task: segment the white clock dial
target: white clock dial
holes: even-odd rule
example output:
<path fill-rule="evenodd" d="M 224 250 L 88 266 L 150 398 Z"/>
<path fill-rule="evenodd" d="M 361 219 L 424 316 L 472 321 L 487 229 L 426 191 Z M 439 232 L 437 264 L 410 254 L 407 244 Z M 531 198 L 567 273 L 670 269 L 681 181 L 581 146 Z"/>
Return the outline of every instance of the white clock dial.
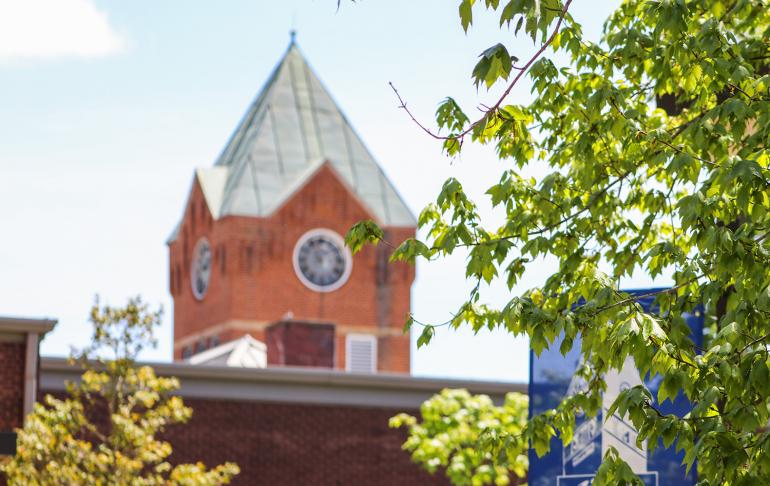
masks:
<path fill-rule="evenodd" d="M 208 288 L 211 271 L 211 251 L 209 243 L 206 238 L 201 238 L 195 245 L 191 267 L 191 282 L 193 294 L 197 300 L 202 300 Z"/>
<path fill-rule="evenodd" d="M 343 285 L 349 276 L 352 266 L 352 259 L 349 251 L 344 245 L 344 240 L 336 233 L 330 230 L 322 229 L 316 229 L 308 232 L 299 239 L 294 252 L 294 266 L 297 276 L 305 285 L 314 290 L 322 292 L 327 292 L 335 290 Z"/>

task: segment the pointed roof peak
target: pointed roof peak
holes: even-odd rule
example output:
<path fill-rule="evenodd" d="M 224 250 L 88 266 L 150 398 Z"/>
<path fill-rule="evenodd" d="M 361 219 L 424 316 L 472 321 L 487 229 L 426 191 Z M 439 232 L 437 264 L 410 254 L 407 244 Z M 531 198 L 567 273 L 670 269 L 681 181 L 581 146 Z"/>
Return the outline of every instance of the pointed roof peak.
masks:
<path fill-rule="evenodd" d="M 289 33 L 290 37 L 290 46 L 294 45 L 296 42 L 297 30 L 295 29 L 291 29 Z"/>
<path fill-rule="evenodd" d="M 293 186 L 320 160 L 328 160 L 345 182 L 385 226 L 415 226 L 415 219 L 360 138 L 299 50 L 293 31 L 289 47 L 244 117 L 216 162 L 216 166 L 226 168 L 226 178 L 219 173 L 211 176 L 212 197 L 206 200 L 217 202 L 220 206 L 211 210 L 220 217 L 230 215 L 255 216 L 268 216 L 274 208 L 279 207 Z"/>

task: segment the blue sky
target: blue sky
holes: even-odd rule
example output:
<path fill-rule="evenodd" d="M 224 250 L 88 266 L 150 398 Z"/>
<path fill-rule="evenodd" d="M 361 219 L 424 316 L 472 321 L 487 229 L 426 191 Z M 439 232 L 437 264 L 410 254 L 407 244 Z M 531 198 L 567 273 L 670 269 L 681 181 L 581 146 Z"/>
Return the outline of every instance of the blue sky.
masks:
<path fill-rule="evenodd" d="M 60 355 L 86 343 L 91 333 L 85 318 L 95 295 L 116 306 L 137 293 L 166 310 L 158 349 L 145 352 L 145 360 L 169 360 L 171 354 L 172 306 L 168 290 L 166 239 L 180 215 L 195 167 L 210 166 L 286 47 L 292 27 L 297 29 L 300 48 L 415 213 L 436 196 L 446 177 L 457 176 L 493 221 L 498 217 L 483 200 L 484 189 L 494 183 L 504 165 L 485 147 L 468 147 L 460 159 L 450 160 L 441 155 L 439 144 L 419 131 L 398 105 L 387 83 L 392 80 L 417 116 L 429 122 L 437 104 L 445 95 L 455 96 L 467 108 L 492 99 L 501 87 L 476 92 L 469 78 L 478 53 L 496 42 L 503 42 L 513 54 L 525 59 L 536 49 L 530 42 L 499 31 L 493 18 L 483 16 L 466 36 L 457 19 L 455 2 L 436 0 L 368 0 L 336 8 L 336 0 L 265 1 L 261 0 L 202 1 L 0 0 L 0 229 L 0 315 L 59 318 L 59 325 L 42 343 L 43 355 Z M 499 333 L 440 330 L 429 347 L 413 352 L 412 372 L 419 375 L 526 381 L 529 355 L 526 340 Z M 419 265 L 413 293 L 413 312 L 423 322 L 443 322 L 467 294 L 462 254 L 448 260 Z M 577 1 L 572 6 L 588 37 L 598 39 L 601 24 L 618 0 Z M 538 283 L 552 266 L 546 261 L 527 275 L 515 293 Z M 490 303 L 503 304 L 511 295 L 503 286 L 486 289 L 484 296 Z M 529 99 L 529 86 L 525 81 L 510 96 L 519 103 Z M 641 286 L 651 283 L 638 277 L 623 284 Z"/>

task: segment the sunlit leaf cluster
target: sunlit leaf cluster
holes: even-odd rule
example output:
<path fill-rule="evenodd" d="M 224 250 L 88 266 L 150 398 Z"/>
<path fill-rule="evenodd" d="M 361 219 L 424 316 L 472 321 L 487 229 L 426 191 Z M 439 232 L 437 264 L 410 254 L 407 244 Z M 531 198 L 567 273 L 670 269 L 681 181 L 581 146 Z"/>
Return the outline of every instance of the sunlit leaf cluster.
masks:
<path fill-rule="evenodd" d="M 17 453 L 2 469 L 10 485 L 144 485 L 166 485 L 215 486 L 228 483 L 239 472 L 236 464 L 228 463 L 209 469 L 202 463 L 172 465 L 168 459 L 172 452 L 172 445 L 161 437 L 167 427 L 186 423 L 192 415 L 192 409 L 184 405 L 182 398 L 173 393 L 180 388 L 177 378 L 158 377 L 150 366 L 137 366 L 134 360 L 137 352 L 152 341 L 152 331 L 159 323 L 160 312 L 151 310 L 138 298 L 134 298 L 124 307 L 99 306 L 98 301 L 91 311 L 91 321 L 94 327 L 93 341 L 80 358 L 84 371 L 78 383 L 69 383 L 64 397 L 46 396 L 42 403 L 36 403 L 33 412 L 27 416 L 18 436 Z M 110 359 L 88 360 L 96 350 L 111 352 Z"/>
<path fill-rule="evenodd" d="M 621 393 L 614 405 L 639 429 L 639 440 L 684 450 L 688 468 L 696 463 L 702 484 L 770 484 L 770 434 L 768 430 L 770 311 L 770 33 L 770 4 L 762 0 L 626 0 L 607 18 L 600 43 L 588 41 L 571 13 L 572 0 L 461 0 L 459 9 L 460 25 L 468 31 L 480 15 L 495 15 L 501 27 L 500 42 L 482 53 L 472 74 L 475 85 L 503 88 L 502 97 L 476 107 L 462 108 L 450 97 L 439 105 L 436 130 L 427 129 L 451 156 L 459 155 L 468 142 L 494 146 L 501 161 L 499 181 L 485 193 L 505 222 L 490 226 L 457 179 L 448 180 L 437 199 L 419 215 L 422 239 L 403 243 L 393 257 L 400 260 L 437 259 L 458 252 L 467 255 L 466 277 L 478 283 L 466 302 L 460 304 L 451 324 L 504 329 L 513 334 L 527 336 L 536 354 L 562 338 L 561 351 L 566 352 L 579 335 L 586 390 L 564 400 L 558 408 L 530 419 L 524 435 L 539 455 L 549 451 L 551 437 L 571 440 L 576 412 L 598 413 L 605 374 L 631 359 L 641 374 L 663 381 L 657 398 L 636 387 Z M 651 316 L 636 302 L 641 296 L 620 291 L 623 280 L 633 275 L 649 275 L 666 287 L 652 292 L 658 311 Z M 595 484 L 627 482 L 629 472 L 616 454 L 607 456 Z M 504 282 L 512 292 L 507 304 L 497 307 L 483 304 L 484 283 Z M 656 406 L 682 392 L 694 406 L 686 417 L 664 416 Z M 706 312 L 706 333 L 703 346 L 696 346 L 682 317 L 687 313 Z M 514 99 L 511 87 L 526 82 L 532 89 L 532 101 Z M 524 274 L 539 285 L 520 291 Z M 426 345 L 436 334 L 423 331 L 420 344 Z M 556 262 L 556 270 L 544 273 L 543 261 Z M 531 42 L 511 43 L 514 34 Z"/>
<path fill-rule="evenodd" d="M 526 441 L 521 440 L 527 417 L 528 401 L 526 396 L 516 393 L 508 393 L 502 406 L 496 406 L 487 395 L 472 395 L 464 389 L 452 390 L 446 389 L 424 402 L 421 408 L 421 420 L 407 414 L 399 414 L 390 420 L 391 427 L 404 427 L 408 429 L 409 437 L 402 447 L 411 453 L 412 459 L 432 473 L 443 467 L 454 485 L 471 485 L 494 484 L 499 485 L 520 484 L 525 477 L 528 465 Z"/>

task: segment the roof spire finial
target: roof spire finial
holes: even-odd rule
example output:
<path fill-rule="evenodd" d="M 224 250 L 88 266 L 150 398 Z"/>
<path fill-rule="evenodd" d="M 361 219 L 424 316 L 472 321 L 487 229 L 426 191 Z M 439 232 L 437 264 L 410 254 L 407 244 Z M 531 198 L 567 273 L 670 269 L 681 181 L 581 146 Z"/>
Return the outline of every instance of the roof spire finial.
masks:
<path fill-rule="evenodd" d="M 296 43 L 296 37 L 297 33 L 296 29 L 291 29 L 289 33 L 290 35 L 290 44 L 293 45 Z"/>

